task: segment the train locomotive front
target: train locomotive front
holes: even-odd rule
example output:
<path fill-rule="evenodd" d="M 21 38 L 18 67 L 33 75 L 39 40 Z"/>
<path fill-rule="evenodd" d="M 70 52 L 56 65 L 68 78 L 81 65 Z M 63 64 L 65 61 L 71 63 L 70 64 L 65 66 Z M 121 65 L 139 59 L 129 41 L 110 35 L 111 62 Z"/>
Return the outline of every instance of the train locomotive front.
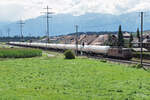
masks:
<path fill-rule="evenodd" d="M 110 48 L 108 51 L 108 55 L 107 53 L 108 57 L 120 59 L 126 59 L 127 60 L 132 59 L 132 50 L 129 48 Z"/>

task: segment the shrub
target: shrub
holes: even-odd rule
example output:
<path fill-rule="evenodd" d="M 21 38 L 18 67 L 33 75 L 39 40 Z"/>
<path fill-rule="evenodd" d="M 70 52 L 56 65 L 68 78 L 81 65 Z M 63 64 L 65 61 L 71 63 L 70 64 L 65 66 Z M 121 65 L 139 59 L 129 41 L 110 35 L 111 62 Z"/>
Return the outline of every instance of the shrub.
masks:
<path fill-rule="evenodd" d="M 108 60 L 102 59 L 101 58 L 100 62 L 106 63 L 107 61 Z"/>
<path fill-rule="evenodd" d="M 140 64 L 136 64 L 131 66 L 134 68 L 142 68 L 144 67 Z"/>
<path fill-rule="evenodd" d="M 142 68 L 144 67 L 140 64 L 138 64 L 137 63 L 136 68 Z"/>
<path fill-rule="evenodd" d="M 0 58 L 25 58 L 38 56 L 42 56 L 42 51 L 37 49 L 33 49 L 23 48 L 1 48 L 0 51 Z"/>
<path fill-rule="evenodd" d="M 66 50 L 64 54 L 65 55 L 65 59 L 75 59 L 75 55 L 73 51 L 71 50 Z"/>

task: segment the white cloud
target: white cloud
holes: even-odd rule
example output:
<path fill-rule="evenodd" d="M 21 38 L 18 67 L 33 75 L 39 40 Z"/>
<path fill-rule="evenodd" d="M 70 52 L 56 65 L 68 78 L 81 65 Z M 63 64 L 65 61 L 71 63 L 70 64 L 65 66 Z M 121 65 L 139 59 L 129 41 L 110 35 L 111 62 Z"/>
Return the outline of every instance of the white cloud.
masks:
<path fill-rule="evenodd" d="M 150 0 L 0 0 L 0 21 L 7 21 L 5 20 L 13 21 L 18 20 L 21 18 L 26 19 L 36 17 L 41 15 L 40 11 L 41 12 L 45 10 L 41 9 L 47 5 L 54 9 L 52 10 L 57 13 L 71 13 L 75 15 L 78 15 L 83 14 L 89 12 L 101 13 L 118 14 L 130 12 L 137 11 L 145 10 L 149 10 L 150 8 Z"/>

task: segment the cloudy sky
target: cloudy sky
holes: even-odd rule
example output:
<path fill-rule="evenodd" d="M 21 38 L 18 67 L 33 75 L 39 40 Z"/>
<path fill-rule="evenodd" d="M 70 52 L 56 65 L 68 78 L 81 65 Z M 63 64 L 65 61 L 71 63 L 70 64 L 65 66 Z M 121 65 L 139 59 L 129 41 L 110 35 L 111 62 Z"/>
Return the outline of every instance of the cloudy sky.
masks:
<path fill-rule="evenodd" d="M 21 19 L 27 19 L 36 17 L 41 15 L 40 11 L 41 12 L 45 10 L 41 9 L 47 6 L 45 5 L 49 5 L 49 7 L 53 8 L 52 11 L 56 13 L 54 14 L 63 13 L 70 13 L 74 15 L 80 15 L 88 12 L 103 13 L 113 14 L 116 15 L 124 13 L 132 12 L 145 11 L 150 10 L 150 0 L 0 0 L 0 21 L 15 21 Z"/>

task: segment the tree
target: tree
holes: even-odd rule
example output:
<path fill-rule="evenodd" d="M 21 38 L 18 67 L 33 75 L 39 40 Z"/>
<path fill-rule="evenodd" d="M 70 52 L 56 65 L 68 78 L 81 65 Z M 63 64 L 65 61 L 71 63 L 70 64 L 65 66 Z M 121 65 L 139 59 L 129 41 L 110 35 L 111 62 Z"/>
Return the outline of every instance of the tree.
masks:
<path fill-rule="evenodd" d="M 129 46 L 131 49 L 132 46 L 133 36 L 131 32 L 129 42 Z"/>
<path fill-rule="evenodd" d="M 117 46 L 117 37 L 116 39 L 115 35 L 108 34 L 108 41 L 107 39 L 104 43 L 104 45 L 111 46 Z"/>
<path fill-rule="evenodd" d="M 108 38 L 107 45 L 112 46 L 113 46 L 112 43 L 112 35 L 110 34 L 109 33 Z"/>
<path fill-rule="evenodd" d="M 118 38 L 118 46 L 120 47 L 124 46 L 124 41 L 123 34 L 121 29 L 121 25 L 119 25 Z"/>

